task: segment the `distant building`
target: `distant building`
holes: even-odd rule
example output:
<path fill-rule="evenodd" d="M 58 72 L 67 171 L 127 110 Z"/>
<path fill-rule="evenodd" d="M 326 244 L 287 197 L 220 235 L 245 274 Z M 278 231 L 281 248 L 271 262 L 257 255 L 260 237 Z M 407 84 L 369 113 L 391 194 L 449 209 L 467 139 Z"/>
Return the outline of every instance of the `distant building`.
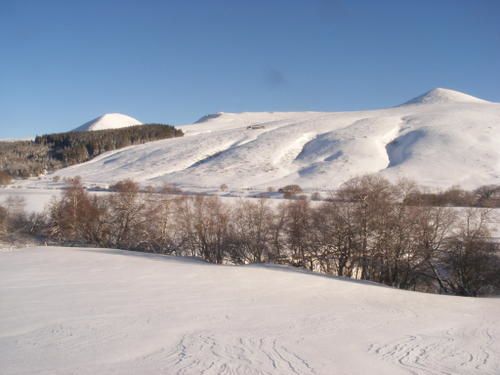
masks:
<path fill-rule="evenodd" d="M 255 125 L 251 125 L 247 126 L 247 129 L 255 130 L 260 129 L 264 129 L 265 127 L 264 125 L 258 124 L 253 124 Z"/>

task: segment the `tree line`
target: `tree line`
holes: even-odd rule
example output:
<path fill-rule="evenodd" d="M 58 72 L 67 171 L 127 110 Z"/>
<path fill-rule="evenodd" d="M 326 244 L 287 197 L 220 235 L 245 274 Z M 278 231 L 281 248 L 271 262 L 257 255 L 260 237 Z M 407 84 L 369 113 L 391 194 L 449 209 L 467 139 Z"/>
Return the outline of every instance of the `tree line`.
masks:
<path fill-rule="evenodd" d="M 102 195 L 89 194 L 78 179 L 72 179 L 60 199 L 53 202 L 44 216 L 37 215 L 28 220 L 31 231 L 58 244 L 88 245 L 174 255 L 199 257 L 211 263 L 222 264 L 276 263 L 290 265 L 325 274 L 372 281 L 403 289 L 468 296 L 476 296 L 500 292 L 500 261 L 497 244 L 491 240 L 488 228 L 489 209 L 469 208 L 462 209 L 406 203 L 417 187 L 408 181 L 392 184 L 383 178 L 368 176 L 346 182 L 328 201 L 314 202 L 304 199 L 286 200 L 281 203 L 264 199 L 232 200 L 228 203 L 215 196 L 191 195 L 172 195 L 153 189 L 142 191 L 136 183 L 130 180 L 122 181 L 113 187 L 114 192 Z"/>
<path fill-rule="evenodd" d="M 37 176 L 44 173 L 87 161 L 105 152 L 157 140 L 183 136 L 183 132 L 170 125 L 154 124 L 146 124 L 124 128 L 82 132 L 71 132 L 51 134 L 38 136 L 32 141 L 0 142 L 0 171 L 13 177 L 22 178 Z"/>
<path fill-rule="evenodd" d="M 406 197 L 408 204 L 439 206 L 472 207 L 492 207 L 500 208 L 500 185 L 485 185 L 471 191 L 465 190 L 457 186 L 452 187 L 442 192 L 423 192 L 418 190 Z"/>

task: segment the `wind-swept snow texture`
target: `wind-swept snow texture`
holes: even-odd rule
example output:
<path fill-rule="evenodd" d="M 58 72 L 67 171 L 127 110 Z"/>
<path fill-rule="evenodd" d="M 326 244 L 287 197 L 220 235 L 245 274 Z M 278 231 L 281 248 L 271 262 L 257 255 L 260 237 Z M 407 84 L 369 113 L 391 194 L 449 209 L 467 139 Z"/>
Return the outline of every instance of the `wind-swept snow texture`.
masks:
<path fill-rule="evenodd" d="M 301 374 L 350 374 L 413 374 L 417 375 L 468 374 L 500 375 L 500 298 L 465 298 L 424 294 L 393 289 L 372 284 L 331 278 L 276 266 L 217 266 L 194 260 L 113 250 L 45 247 L 0 252 L 0 373 L 4 375 L 17 374 L 193 374 Z"/>
<path fill-rule="evenodd" d="M 73 130 L 79 132 L 92 131 L 114 129 L 133 126 L 138 125 L 142 125 L 142 122 L 130 116 L 118 113 L 109 113 L 103 115 L 88 122 Z"/>
<path fill-rule="evenodd" d="M 129 177 L 145 184 L 158 185 L 166 182 L 175 183 L 185 188 L 212 189 L 226 183 L 231 190 L 255 189 L 264 191 L 268 186 L 278 187 L 288 184 L 298 184 L 309 191 L 334 189 L 347 180 L 360 175 L 378 173 L 394 181 L 400 178 L 409 178 L 429 187 L 446 188 L 456 184 L 469 189 L 485 184 L 500 183 L 500 104 L 488 102 L 459 92 L 445 89 L 435 89 L 398 107 L 370 111 L 325 113 L 313 112 L 285 113 L 220 113 L 203 117 L 197 123 L 180 127 L 185 133 L 185 137 L 157 141 L 102 155 L 95 160 L 59 171 L 58 175 L 65 177 L 80 175 L 88 183 L 105 184 Z"/>

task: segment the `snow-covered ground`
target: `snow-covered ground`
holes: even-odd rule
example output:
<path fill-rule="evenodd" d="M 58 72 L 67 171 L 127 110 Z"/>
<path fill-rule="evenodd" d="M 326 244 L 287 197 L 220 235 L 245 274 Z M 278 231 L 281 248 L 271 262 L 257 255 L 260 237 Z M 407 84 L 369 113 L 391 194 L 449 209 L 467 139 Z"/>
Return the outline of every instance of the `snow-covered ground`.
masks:
<path fill-rule="evenodd" d="M 42 247 L 0 252 L 0 374 L 302 374 L 423 374 L 500 374 L 500 298 L 465 298 L 424 294 L 309 274 L 278 266 L 217 266 L 190 259 L 175 258 L 114 250 Z"/>
<path fill-rule="evenodd" d="M 311 192 L 335 189 L 338 185 L 353 177 L 365 174 L 378 173 L 392 180 L 407 176 L 428 187 L 445 188 L 455 185 L 470 188 L 500 182 L 500 103 L 491 103 L 453 90 L 435 89 L 423 95 L 393 108 L 356 112 L 222 113 L 206 116 L 194 124 L 179 126 L 185 133 L 185 137 L 157 141 L 106 153 L 86 163 L 60 170 L 56 174 L 62 177 L 81 176 L 87 183 L 103 185 L 125 178 L 131 178 L 146 185 L 158 185 L 165 182 L 178 184 L 185 189 L 195 191 L 207 191 L 218 189 L 221 184 L 227 184 L 232 192 L 243 192 L 247 189 L 263 191 L 270 187 L 280 187 L 294 182 Z M 50 175 L 44 180 L 33 184 L 50 184 Z"/>
<path fill-rule="evenodd" d="M 5 205 L 7 200 L 10 198 L 23 200 L 24 204 L 24 208 L 27 213 L 41 213 L 47 208 L 54 199 L 58 199 L 61 194 L 61 190 L 55 189 L 26 189 L 20 188 L 18 189 L 2 188 L 0 190 L 0 205 Z"/>
<path fill-rule="evenodd" d="M 25 137 L 23 138 L 0 138 L 0 142 L 11 142 L 28 141 L 33 141 L 35 137 Z"/>

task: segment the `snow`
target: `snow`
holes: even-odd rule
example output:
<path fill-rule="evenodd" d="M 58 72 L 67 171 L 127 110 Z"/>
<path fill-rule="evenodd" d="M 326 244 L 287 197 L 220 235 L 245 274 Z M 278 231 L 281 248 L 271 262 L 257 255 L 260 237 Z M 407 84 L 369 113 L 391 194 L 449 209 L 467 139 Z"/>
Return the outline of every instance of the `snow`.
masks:
<path fill-rule="evenodd" d="M 466 298 L 425 294 L 393 289 L 372 284 L 315 275 L 280 266 L 219 266 L 207 264 L 197 260 L 104 249 L 38 247 L 0 252 L 0 372 L 5 375 L 12 374 L 303 374 L 495 374 L 500 374 L 500 298 Z"/>
<path fill-rule="evenodd" d="M 460 92 L 448 89 L 442 88 L 436 88 L 429 91 L 424 94 L 417 97 L 401 105 L 426 104 L 434 104 L 453 103 L 457 103 L 461 102 L 466 103 L 489 103 L 489 102 L 479 98 Z"/>
<path fill-rule="evenodd" d="M 103 130 L 110 129 L 114 129 L 133 126 L 138 125 L 142 125 L 142 122 L 130 116 L 118 113 L 109 113 L 100 116 L 84 124 L 73 130 L 78 132 L 91 131 Z"/>
<path fill-rule="evenodd" d="M 35 213 L 41 213 L 48 208 L 51 202 L 60 198 L 62 190 L 56 189 L 31 189 L 21 188 L 17 189 L 7 188 L 0 188 L 0 205 L 5 205 L 9 198 L 20 199 L 24 202 L 24 209 L 28 214 Z"/>
<path fill-rule="evenodd" d="M 32 141 L 36 138 L 34 137 L 25 137 L 21 138 L 0 138 L 0 142 L 15 142 L 28 141 Z"/>
<path fill-rule="evenodd" d="M 354 112 L 269 112 L 219 113 L 203 117 L 194 124 L 179 126 L 185 133 L 184 137 L 157 141 L 105 154 L 89 162 L 58 171 L 56 175 L 63 177 L 81 176 L 87 184 L 104 185 L 126 178 L 131 178 L 145 185 L 160 185 L 164 183 L 174 183 L 187 190 L 198 191 L 214 190 L 224 183 L 234 192 L 250 190 L 264 191 L 271 186 L 276 188 L 289 184 L 298 184 L 308 191 L 326 191 L 334 189 L 350 178 L 366 174 L 380 174 L 393 181 L 403 177 L 412 179 L 430 188 L 447 188 L 455 184 L 470 189 L 481 185 L 500 184 L 500 104 L 488 102 L 466 94 L 446 89 L 435 89 L 402 105 L 384 109 Z"/>

